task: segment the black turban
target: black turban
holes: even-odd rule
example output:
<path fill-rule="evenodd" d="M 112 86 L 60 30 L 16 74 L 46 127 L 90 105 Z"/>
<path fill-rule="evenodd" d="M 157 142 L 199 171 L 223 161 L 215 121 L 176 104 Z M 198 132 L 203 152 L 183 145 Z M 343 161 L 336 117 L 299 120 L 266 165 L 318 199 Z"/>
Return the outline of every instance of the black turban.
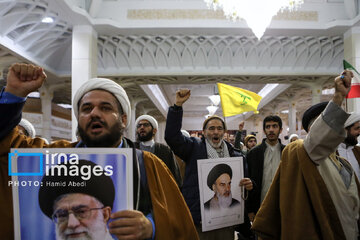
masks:
<path fill-rule="evenodd" d="M 215 182 L 219 176 L 225 173 L 227 173 L 232 179 L 232 170 L 230 166 L 226 164 L 219 164 L 215 166 L 214 166 L 209 173 L 207 179 L 207 184 L 210 189 L 213 190 L 212 187 L 212 186 Z"/>
<path fill-rule="evenodd" d="M 74 193 L 81 193 L 89 195 L 94 197 L 98 200 L 105 206 L 109 206 L 112 208 L 115 197 L 115 190 L 113 182 L 111 178 L 103 173 L 99 176 L 95 176 L 93 173 L 93 168 L 98 165 L 90 161 L 84 160 L 79 160 L 79 164 L 75 165 L 81 168 L 81 166 L 90 166 L 91 176 L 89 180 L 83 180 L 79 171 L 79 176 L 58 176 L 43 176 L 41 184 L 39 191 L 39 205 L 43 213 L 51 219 L 53 212 L 54 201 L 60 196 L 65 194 Z M 69 186 L 69 182 L 79 183 L 83 182 L 85 181 L 86 185 L 84 186 Z M 51 186 L 51 183 L 56 183 L 59 182 L 64 182 L 67 184 L 64 186 Z M 63 163 L 59 165 L 65 165 L 67 169 L 68 169 L 75 164 L 65 164 Z M 98 168 L 96 173 L 99 173 Z"/>
<path fill-rule="evenodd" d="M 329 102 L 321 102 L 323 103 L 319 103 L 312 106 L 304 112 L 302 119 L 302 124 L 305 131 L 308 132 L 309 125 L 312 119 L 313 119 L 320 115 L 326 107 L 328 103 Z"/>

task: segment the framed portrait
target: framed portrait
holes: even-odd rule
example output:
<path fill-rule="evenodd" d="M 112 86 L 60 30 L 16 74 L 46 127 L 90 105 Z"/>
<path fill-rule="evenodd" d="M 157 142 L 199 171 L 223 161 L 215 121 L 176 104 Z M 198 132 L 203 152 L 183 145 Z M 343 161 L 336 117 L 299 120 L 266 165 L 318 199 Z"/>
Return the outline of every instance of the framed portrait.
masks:
<path fill-rule="evenodd" d="M 12 187 L 14 212 L 14 227 L 15 239 L 28 240 L 37 240 L 41 239 L 56 240 L 55 224 L 50 217 L 46 216 L 42 211 L 39 205 L 39 189 L 48 182 L 42 182 L 43 176 L 54 176 L 53 167 L 61 163 L 67 163 L 76 165 L 76 162 L 86 160 L 94 163 L 98 170 L 111 178 L 113 184 L 115 189 L 115 199 L 113 205 L 112 212 L 128 209 L 133 209 L 133 161 L 132 149 L 114 148 L 69 148 L 63 149 L 59 148 L 37 149 L 17 149 L 12 149 L 9 155 L 9 175 L 11 175 L 11 180 L 7 184 Z M 96 172 L 84 168 L 73 172 L 67 172 L 67 174 L 78 174 L 83 181 L 71 183 L 80 187 L 93 177 Z M 54 184 L 64 184 L 62 181 Z M 66 188 L 67 186 L 59 186 Z M 52 187 L 52 184 L 47 187 Z"/>
<path fill-rule="evenodd" d="M 243 177 L 243 157 L 233 157 L 229 158 L 205 159 L 197 161 L 201 211 L 202 227 L 203 232 L 244 223 L 244 207 L 245 203 L 242 198 L 241 189 L 239 186 L 240 181 Z"/>

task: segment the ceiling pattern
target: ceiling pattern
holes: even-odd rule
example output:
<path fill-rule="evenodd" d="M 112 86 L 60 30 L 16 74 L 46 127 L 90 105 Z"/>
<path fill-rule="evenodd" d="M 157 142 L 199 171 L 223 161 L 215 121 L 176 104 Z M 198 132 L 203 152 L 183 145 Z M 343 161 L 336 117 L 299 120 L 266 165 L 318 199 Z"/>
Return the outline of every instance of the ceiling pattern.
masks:
<path fill-rule="evenodd" d="M 288 71 L 296 70 L 304 73 L 308 72 L 331 71 L 338 72 L 343 58 L 343 38 L 339 36 L 327 36 L 317 37 L 311 36 L 275 37 L 265 36 L 259 42 L 255 37 L 237 36 L 218 36 L 170 35 L 154 36 L 150 35 L 136 36 L 98 36 L 98 61 L 102 72 L 113 71 L 128 73 L 155 70 L 161 73 L 166 73 L 188 69 L 196 70 L 198 74 L 203 74 L 210 69 L 220 69 L 224 71 L 232 68 L 236 72 L 242 73 L 246 71 L 265 69 L 269 72 Z"/>
<path fill-rule="evenodd" d="M 38 0 L 30 1 L 25 0 L 19 1 L 4 0 L 0 2 L 0 33 L 1 37 L 5 37 L 12 41 L 12 44 L 18 46 L 23 51 L 30 54 L 33 58 L 38 60 L 41 62 L 46 62 L 50 56 L 54 55 L 59 49 L 65 48 L 67 43 L 71 40 L 72 30 L 72 25 L 60 18 L 56 12 L 49 9 L 47 2 Z M 54 20 L 53 23 L 43 23 L 42 20 L 45 17 L 50 17 Z"/>

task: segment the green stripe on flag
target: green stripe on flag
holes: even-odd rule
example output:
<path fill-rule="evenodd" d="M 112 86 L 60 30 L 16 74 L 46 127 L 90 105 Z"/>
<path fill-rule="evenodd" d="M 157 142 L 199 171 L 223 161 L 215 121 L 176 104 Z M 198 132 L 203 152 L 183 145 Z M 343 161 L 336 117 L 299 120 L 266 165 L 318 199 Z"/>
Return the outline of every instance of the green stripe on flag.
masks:
<path fill-rule="evenodd" d="M 360 75 L 354 67 L 349 63 L 345 60 L 343 60 L 343 64 L 344 70 L 345 70 L 349 69 L 354 71 L 359 75 Z"/>

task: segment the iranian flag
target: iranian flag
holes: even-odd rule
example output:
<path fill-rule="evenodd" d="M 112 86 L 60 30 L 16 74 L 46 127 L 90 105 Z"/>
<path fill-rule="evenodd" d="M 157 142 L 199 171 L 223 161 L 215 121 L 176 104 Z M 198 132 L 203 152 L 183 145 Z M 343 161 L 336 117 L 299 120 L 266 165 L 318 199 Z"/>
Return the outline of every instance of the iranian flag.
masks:
<path fill-rule="evenodd" d="M 347 98 L 360 98 L 360 75 L 356 69 L 349 63 L 345 60 L 343 60 L 343 65 L 345 70 L 349 70 L 353 72 L 354 77 L 352 78 L 351 89 L 346 97 Z"/>

